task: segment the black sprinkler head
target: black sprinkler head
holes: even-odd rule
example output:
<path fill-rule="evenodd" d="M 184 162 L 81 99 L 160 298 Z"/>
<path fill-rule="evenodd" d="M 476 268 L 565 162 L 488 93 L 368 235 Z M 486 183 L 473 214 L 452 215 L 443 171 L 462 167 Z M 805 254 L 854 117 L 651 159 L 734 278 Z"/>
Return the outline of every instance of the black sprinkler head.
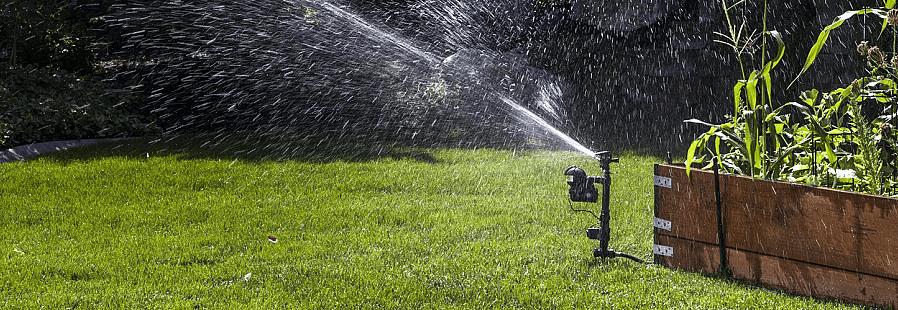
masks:
<path fill-rule="evenodd" d="M 595 184 L 595 179 L 588 176 L 584 170 L 576 166 L 572 166 L 565 170 L 565 174 L 567 177 L 567 183 L 570 187 L 569 192 L 570 200 L 574 202 L 583 202 L 596 203 L 598 200 L 598 193 Z"/>
<path fill-rule="evenodd" d="M 573 186 L 576 184 L 580 184 L 585 182 L 588 176 L 586 172 L 582 169 L 576 166 L 572 166 L 567 168 L 564 174 L 569 177 L 567 182 L 569 186 Z"/>

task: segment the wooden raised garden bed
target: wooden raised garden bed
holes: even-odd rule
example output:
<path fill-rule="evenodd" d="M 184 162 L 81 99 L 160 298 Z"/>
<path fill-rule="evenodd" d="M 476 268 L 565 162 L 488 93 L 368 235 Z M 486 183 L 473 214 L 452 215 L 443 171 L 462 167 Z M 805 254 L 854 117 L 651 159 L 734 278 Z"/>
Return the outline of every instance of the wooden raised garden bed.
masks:
<path fill-rule="evenodd" d="M 695 272 L 728 274 L 736 279 L 797 294 L 874 305 L 898 307 L 898 200 L 855 193 L 727 175 L 719 175 L 721 229 L 718 225 L 718 212 L 714 172 L 693 170 L 687 178 L 685 167 L 658 164 L 655 168 L 655 262 L 666 267 Z"/>

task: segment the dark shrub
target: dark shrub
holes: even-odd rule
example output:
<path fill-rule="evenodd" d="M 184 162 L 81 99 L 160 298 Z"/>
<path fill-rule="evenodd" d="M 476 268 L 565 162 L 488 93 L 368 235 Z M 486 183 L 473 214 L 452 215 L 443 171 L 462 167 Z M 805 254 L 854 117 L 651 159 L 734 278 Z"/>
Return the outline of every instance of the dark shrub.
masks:
<path fill-rule="evenodd" d="M 147 121 L 139 116 L 133 95 L 127 91 L 110 89 L 102 81 L 86 80 L 64 71 L 42 68 L 25 67 L 16 69 L 0 68 L 0 134 L 0 146 L 12 146 L 52 140 L 133 136 L 145 135 L 153 131 L 152 126 L 145 125 Z"/>

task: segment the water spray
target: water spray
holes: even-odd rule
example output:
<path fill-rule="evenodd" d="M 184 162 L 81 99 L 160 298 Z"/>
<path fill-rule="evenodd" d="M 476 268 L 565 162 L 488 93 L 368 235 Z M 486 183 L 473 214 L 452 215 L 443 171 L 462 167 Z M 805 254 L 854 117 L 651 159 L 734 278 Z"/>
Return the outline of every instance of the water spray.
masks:
<path fill-rule="evenodd" d="M 617 252 L 609 248 L 611 232 L 610 225 L 610 210 L 611 174 L 610 167 L 612 163 L 619 163 L 619 159 L 613 157 L 611 153 L 607 151 L 595 153 L 595 158 L 598 160 L 603 171 L 603 176 L 588 176 L 586 171 L 576 166 L 569 167 L 564 173 L 568 178 L 570 206 L 573 211 L 589 213 L 598 220 L 598 227 L 592 226 L 585 231 L 589 239 L 599 241 L 599 247 L 593 250 L 594 257 L 603 259 L 616 258 L 620 257 L 629 259 L 639 263 L 644 263 L 644 261 L 629 254 Z M 574 209 L 573 202 L 590 203 L 598 203 L 598 190 L 595 183 L 602 184 L 601 211 L 598 216 L 590 210 Z"/>

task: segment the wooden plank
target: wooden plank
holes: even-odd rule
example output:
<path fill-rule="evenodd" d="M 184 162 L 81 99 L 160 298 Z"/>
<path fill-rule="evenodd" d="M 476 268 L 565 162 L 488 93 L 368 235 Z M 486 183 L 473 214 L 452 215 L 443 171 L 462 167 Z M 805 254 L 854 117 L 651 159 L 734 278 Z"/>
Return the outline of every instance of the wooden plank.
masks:
<path fill-rule="evenodd" d="M 728 235 L 733 239 L 731 247 L 849 270 L 860 270 L 864 267 L 856 252 L 855 234 L 853 230 L 857 209 L 832 201 L 832 193 L 823 193 L 790 184 L 753 180 L 747 178 L 727 177 L 723 185 L 724 203 L 726 210 Z M 898 273 L 893 272 L 880 275 L 898 277 Z"/>
<path fill-rule="evenodd" d="M 656 176 L 670 177 L 673 181 L 672 188 L 655 187 L 657 195 L 656 202 L 656 217 L 671 221 L 673 226 L 671 231 L 656 230 L 657 233 L 711 243 L 716 243 L 717 239 L 716 230 L 716 218 L 713 187 L 713 175 L 700 171 L 690 178 L 686 176 L 685 170 L 680 167 L 661 165 L 656 165 Z M 707 188 L 713 189 L 709 192 Z"/>
<path fill-rule="evenodd" d="M 820 188 L 815 188 L 784 183 L 755 180 L 745 177 L 721 176 L 722 198 L 725 210 L 728 246 L 733 248 L 874 275 L 898 279 L 898 232 L 898 200 Z M 660 234 L 713 244 L 717 244 L 716 217 L 714 200 L 713 173 L 694 170 L 691 178 L 685 176 L 685 168 L 661 165 L 656 168 L 656 174 L 670 177 L 675 181 L 672 189 L 656 188 L 656 216 L 672 221 L 673 231 L 655 230 Z"/>
<path fill-rule="evenodd" d="M 794 294 L 841 300 L 861 304 L 898 307 L 898 281 L 869 275 L 760 254 L 734 249 L 728 249 L 727 253 L 733 278 L 759 284 Z M 657 234 L 656 239 L 659 244 L 674 247 L 674 257 L 656 256 L 656 261 L 667 267 L 693 272 L 711 273 L 717 270 L 719 263 L 719 254 L 718 247 L 714 245 Z"/>
<path fill-rule="evenodd" d="M 856 235 L 856 253 L 862 266 L 860 270 L 879 275 L 891 275 L 893 279 L 898 278 L 898 239 L 898 204 L 895 200 L 862 195 L 863 199 L 853 198 L 853 207 L 857 209 L 858 214 L 852 230 Z"/>

